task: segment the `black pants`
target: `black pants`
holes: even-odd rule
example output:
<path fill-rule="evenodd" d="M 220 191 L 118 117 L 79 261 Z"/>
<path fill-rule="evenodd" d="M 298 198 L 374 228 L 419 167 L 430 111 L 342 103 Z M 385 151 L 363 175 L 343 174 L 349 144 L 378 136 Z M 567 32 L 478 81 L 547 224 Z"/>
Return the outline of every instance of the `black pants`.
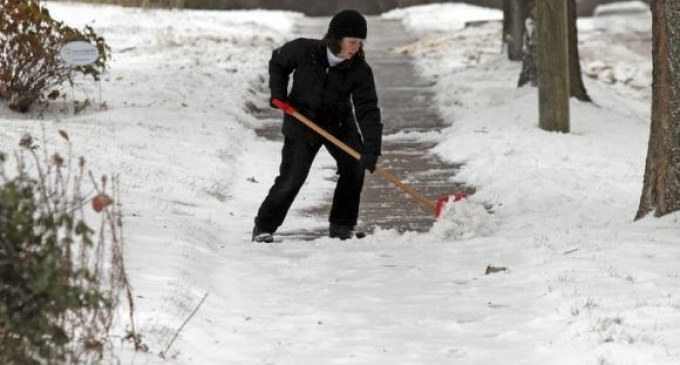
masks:
<path fill-rule="evenodd" d="M 322 144 L 311 143 L 301 140 L 285 138 L 282 153 L 282 158 L 279 175 L 276 179 L 267 196 L 259 208 L 255 222 L 262 231 L 273 233 L 283 222 L 290 207 L 307 177 L 313 161 Z M 337 172 L 339 176 L 336 186 L 329 218 L 330 223 L 353 227 L 357 224 L 361 192 L 363 187 L 365 172 L 360 166 L 357 160 L 329 142 L 323 142 L 326 148 L 337 163 Z M 345 136 L 336 136 L 356 151 L 361 151 L 362 143 L 359 135 L 354 131 Z"/>

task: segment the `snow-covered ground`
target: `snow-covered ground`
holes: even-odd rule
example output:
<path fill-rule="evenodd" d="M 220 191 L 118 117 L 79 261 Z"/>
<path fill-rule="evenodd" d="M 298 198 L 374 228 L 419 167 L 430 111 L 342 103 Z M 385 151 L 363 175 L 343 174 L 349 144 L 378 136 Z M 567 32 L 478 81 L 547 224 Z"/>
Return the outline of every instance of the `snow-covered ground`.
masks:
<path fill-rule="evenodd" d="M 537 128 L 537 93 L 533 88 L 514 88 L 520 67 L 500 54 L 498 22 L 465 29 L 450 26 L 485 15 L 498 20 L 498 12 L 451 4 L 401 9 L 383 17 L 402 20 L 422 41 L 397 50 L 413 54 L 424 77 L 435 81 L 437 107 L 451 126 L 435 137 L 441 142 L 432 152 L 464 166 L 455 179 L 477 187 L 476 195 L 452 205 L 429 233 L 407 233 L 379 230 L 367 239 L 341 242 L 325 238 L 258 246 L 250 242 L 251 222 L 277 171 L 280 145 L 257 137 L 252 129 L 260 122 L 249 115 L 247 104 L 266 107 L 266 63 L 272 49 L 289 38 L 299 14 L 274 11 L 213 12 L 144 10 L 47 2 L 53 15 L 77 27 L 89 22 L 111 43 L 114 59 L 101 88 L 106 110 L 91 108 L 76 116 L 59 111 L 64 105 L 56 104 L 40 118 L 0 109 L 0 150 L 13 151 L 21 133 L 45 134 L 47 149 L 65 149 L 56 131 L 63 128 L 70 133 L 75 153 L 85 155 L 94 171 L 121 175 L 128 268 L 137 304 L 137 326 L 151 352 L 134 354 L 126 344 L 117 349 L 122 364 L 486 364 L 500 361 L 509 364 L 680 364 L 680 251 L 678 214 L 632 222 L 640 193 L 649 131 L 651 60 L 611 40 L 607 31 L 582 19 L 581 48 L 584 67 L 591 72 L 586 85 L 596 104 L 572 102 L 571 134 L 548 133 Z M 325 217 L 302 217 L 300 208 L 316 204 L 332 192 L 317 164 L 285 224 L 289 228 L 313 224 L 324 225 Z M 207 292 L 209 297 L 179 335 L 165 361 L 157 356 Z M 99 86 L 84 82 L 74 95 L 99 102 Z M 486 275 L 488 265 L 506 269 Z M 491 207 L 493 215 L 481 208 L 482 203 Z"/>

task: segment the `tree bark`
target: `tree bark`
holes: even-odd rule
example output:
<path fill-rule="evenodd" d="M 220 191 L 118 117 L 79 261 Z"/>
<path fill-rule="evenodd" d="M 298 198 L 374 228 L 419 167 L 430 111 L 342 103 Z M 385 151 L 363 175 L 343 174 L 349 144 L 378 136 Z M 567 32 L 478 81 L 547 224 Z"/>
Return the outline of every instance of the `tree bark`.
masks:
<path fill-rule="evenodd" d="M 582 77 L 578 44 L 577 13 L 575 0 L 567 0 L 568 32 L 569 58 L 570 91 L 570 96 L 574 97 L 581 101 L 590 102 L 592 101 L 585 88 Z"/>
<path fill-rule="evenodd" d="M 540 0 L 536 2 L 537 18 L 537 63 L 539 94 L 539 127 L 545 130 L 568 133 L 570 128 L 569 123 L 569 75 L 567 17 L 567 7 L 566 2 L 561 0 L 553 1 Z"/>
<path fill-rule="evenodd" d="M 503 42 L 507 45 L 508 53 L 508 58 L 513 61 L 521 61 L 523 54 L 523 48 L 525 28 L 525 21 L 528 16 L 528 9 L 527 0 L 504 0 L 503 38 Z"/>
<path fill-rule="evenodd" d="M 502 30 L 502 42 L 504 46 L 508 43 L 510 30 L 511 15 L 511 0 L 503 0 L 502 4 L 503 8 L 502 9 L 503 13 Z"/>
<path fill-rule="evenodd" d="M 635 219 L 639 219 L 654 211 L 654 216 L 659 217 L 680 210 L 680 74 L 676 71 L 680 69 L 680 33 L 676 30 L 680 29 L 680 3 L 676 0 L 652 0 L 653 28 L 653 77 L 652 116 L 643 188 L 637 213 Z"/>
<path fill-rule="evenodd" d="M 521 70 L 518 82 L 518 87 L 521 87 L 527 84 L 529 84 L 534 87 L 538 85 L 537 77 L 536 62 L 536 7 L 535 0 L 527 0 L 527 16 L 524 20 L 523 24 L 525 28 L 524 35 L 522 61 L 522 70 Z"/>

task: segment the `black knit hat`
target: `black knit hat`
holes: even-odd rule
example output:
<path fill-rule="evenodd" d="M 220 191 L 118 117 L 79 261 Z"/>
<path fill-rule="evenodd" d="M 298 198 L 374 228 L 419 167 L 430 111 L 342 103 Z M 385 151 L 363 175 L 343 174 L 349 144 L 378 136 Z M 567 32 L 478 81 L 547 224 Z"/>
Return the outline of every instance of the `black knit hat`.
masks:
<path fill-rule="evenodd" d="M 367 23 L 365 18 L 357 11 L 348 9 L 349 10 L 344 10 L 338 13 L 331 19 L 328 30 L 328 34 L 339 40 L 345 37 L 349 37 L 366 39 L 367 35 Z"/>

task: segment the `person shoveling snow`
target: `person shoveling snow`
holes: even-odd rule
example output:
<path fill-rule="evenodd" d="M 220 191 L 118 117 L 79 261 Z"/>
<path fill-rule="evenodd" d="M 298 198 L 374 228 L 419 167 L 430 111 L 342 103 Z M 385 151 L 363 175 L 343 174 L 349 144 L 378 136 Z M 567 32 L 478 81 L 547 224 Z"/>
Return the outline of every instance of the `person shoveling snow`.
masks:
<path fill-rule="evenodd" d="M 290 42 L 275 50 L 269 63 L 270 87 L 272 100 L 286 100 L 316 119 L 338 139 L 362 152 L 361 160 L 356 160 L 288 115 L 284 117 L 282 131 L 285 136 L 279 175 L 258 210 L 252 234 L 252 242 L 273 242 L 273 234 L 283 222 L 290 207 L 306 179 L 313 161 L 323 144 L 336 161 L 339 175 L 329 219 L 329 236 L 343 240 L 351 238 L 361 238 L 365 234 L 354 230 L 358 219 L 360 197 L 364 182 L 365 170 L 373 172 L 381 152 L 382 126 L 373 73 L 364 56 L 363 43 L 367 36 L 367 21 L 361 14 L 353 10 L 344 10 L 335 15 L 330 22 L 327 34 L 322 40 L 299 38 Z M 291 92 L 287 93 L 289 77 L 294 72 Z"/>
<path fill-rule="evenodd" d="M 274 242 L 273 234 L 283 222 L 290 207 L 306 179 L 313 161 L 322 144 L 336 161 L 339 174 L 329 218 L 329 237 L 343 240 L 364 237 L 365 233 L 356 231 L 361 191 L 363 186 L 365 170 L 378 174 L 408 194 L 438 217 L 446 200 L 442 199 L 433 202 L 376 165 L 381 152 L 382 130 L 381 118 L 372 70 L 365 60 L 363 52 L 363 43 L 367 35 L 367 22 L 361 14 L 353 10 L 345 10 L 333 16 L 324 40 L 296 39 L 275 50 L 269 63 L 271 104 L 285 112 L 283 127 L 284 143 L 279 175 L 259 208 L 252 233 L 252 242 Z M 288 93 L 289 75 L 294 72 L 292 90 Z M 459 193 L 454 200 L 462 198 L 465 194 Z"/>

